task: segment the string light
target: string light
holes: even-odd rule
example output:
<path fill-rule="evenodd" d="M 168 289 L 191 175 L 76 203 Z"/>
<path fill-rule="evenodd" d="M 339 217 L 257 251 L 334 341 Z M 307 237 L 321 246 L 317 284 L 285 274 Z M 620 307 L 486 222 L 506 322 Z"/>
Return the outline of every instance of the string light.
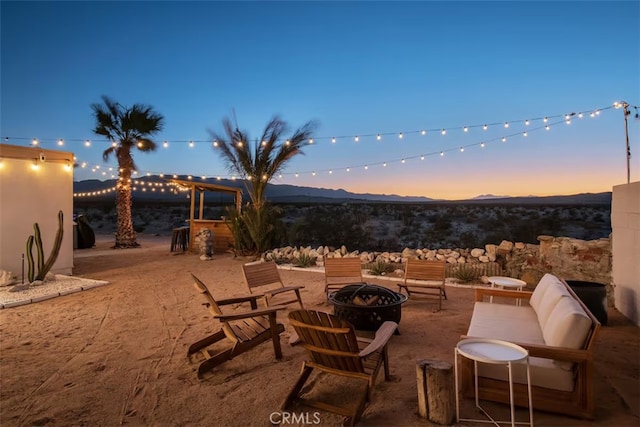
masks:
<path fill-rule="evenodd" d="M 401 131 L 398 135 L 398 138 L 401 139 L 403 138 L 403 134 Z"/>
<path fill-rule="evenodd" d="M 85 145 L 86 147 L 90 147 L 91 146 L 91 142 L 88 138 L 86 141 L 85 139 Z"/>
<path fill-rule="evenodd" d="M 64 145 L 64 141 L 63 139 L 59 139 L 58 142 L 58 146 L 62 146 Z"/>
<path fill-rule="evenodd" d="M 35 146 L 37 146 L 39 142 L 38 143 L 38 139 L 34 138 L 32 141 L 32 145 Z"/>
<path fill-rule="evenodd" d="M 169 146 L 169 145 L 168 141 L 163 141 L 163 146 L 164 148 L 168 148 Z"/>
<path fill-rule="evenodd" d="M 513 123 L 523 123 L 528 127 L 534 120 L 542 120 L 545 124 L 552 118 L 560 117 L 561 115 L 547 116 L 538 118 L 519 120 L 511 120 L 502 122 L 507 128 Z M 599 109 L 588 109 L 590 117 L 594 117 L 600 114 L 600 111 L 612 108 L 621 108 L 622 102 L 616 102 L 613 105 Z M 466 132 L 476 127 L 482 127 L 483 130 L 487 130 L 492 123 L 486 123 L 482 125 L 467 125 L 456 128 L 454 127 L 448 129 L 461 129 Z M 414 133 L 424 135 L 428 133 L 429 129 L 423 129 L 412 131 L 400 132 L 402 135 Z M 330 139 L 332 143 L 336 142 L 338 138 L 342 138 L 345 136 L 333 136 L 331 137 L 318 137 L 314 138 L 313 143 L 317 140 Z M 180 143 L 182 142 L 187 143 L 191 146 L 198 142 L 207 142 L 211 143 L 211 141 L 177 140 L 173 142 Z M 359 137 L 375 136 L 380 135 L 381 136 L 385 135 L 384 133 L 359 134 L 354 137 L 359 141 Z M 62 140 L 64 144 L 69 141 L 84 141 L 81 139 L 72 139 L 74 138 L 64 139 L 53 139 L 54 142 Z M 578 114 L 574 113 L 567 114 L 563 114 L 563 117 L 577 115 L 582 118 L 584 114 L 582 109 Z M 10 137 L 6 136 L 5 141 L 12 139 L 23 140 L 27 138 L 21 137 Z M 40 145 L 44 139 L 28 138 L 33 143 L 34 140 Z M 92 141 L 86 138 L 85 143 L 87 147 L 92 145 Z M 431 130 L 440 130 L 446 132 L 445 128 L 437 128 Z M 168 140 L 165 145 L 163 141 L 163 146 L 168 147 Z M 239 143 L 238 147 L 243 147 Z"/>
<path fill-rule="evenodd" d="M 378 141 L 381 140 L 381 135 L 379 134 L 377 134 L 376 138 Z"/>
<path fill-rule="evenodd" d="M 445 135 L 446 134 L 446 130 L 444 129 L 442 129 L 441 132 L 442 135 Z"/>
<path fill-rule="evenodd" d="M 516 123 L 522 123 L 526 126 L 531 125 L 532 122 L 536 120 L 542 121 L 547 125 L 537 128 L 533 128 L 530 130 L 544 129 L 548 131 L 550 130 L 550 125 L 554 125 L 560 122 L 548 123 L 550 118 L 559 117 L 563 118 L 578 115 L 579 118 L 582 113 L 572 113 L 553 116 L 548 116 L 537 118 L 522 120 L 516 120 L 493 123 L 486 123 L 482 125 L 473 126 L 455 127 L 448 129 L 462 129 L 467 128 L 469 130 L 475 127 L 481 127 L 485 130 L 492 125 L 503 123 L 511 124 Z M 600 109 L 588 110 L 589 117 L 594 117 L 600 114 L 600 112 L 615 107 L 611 106 Z M 401 132 L 397 134 L 398 136 L 413 133 L 425 135 L 424 134 L 428 133 L 428 129 L 423 129 L 417 131 Z M 359 141 L 360 136 L 373 136 L 377 138 L 378 134 L 382 138 L 383 135 L 387 135 L 390 133 L 375 133 L 373 134 L 360 134 L 355 136 L 354 140 Z M 507 137 L 513 136 L 519 133 L 525 136 L 529 134 L 525 130 L 524 134 L 522 131 L 509 135 L 501 136 L 502 141 L 506 142 Z M 480 145 L 480 147 L 484 148 L 487 142 L 483 141 L 478 143 L 469 144 L 462 147 L 463 149 L 467 147 Z M 383 162 L 388 166 L 391 162 L 400 162 L 404 163 L 406 159 L 403 158 L 389 161 L 388 159 Z M 442 157 L 446 151 L 451 151 L 451 149 L 445 149 L 447 150 L 437 151 L 431 154 L 436 154 L 440 152 Z M 344 136 L 331 136 L 331 142 L 335 141 L 339 138 L 344 138 Z M 105 175 L 105 172 L 101 171 L 94 167 L 93 170 L 98 173 Z M 445 128 L 438 128 L 435 130 L 440 130 L 446 133 L 447 129 Z M 426 154 L 421 154 L 419 159 L 424 160 Z M 351 167 L 350 168 L 342 168 L 340 169 L 350 171 Z M 237 142 L 238 146 L 242 147 L 242 142 Z M 85 169 L 88 163 L 83 162 Z M 379 163 L 375 163 L 375 165 L 384 164 L 381 162 Z M 9 141 L 9 137 L 5 137 L 5 140 Z M 314 144 L 316 139 L 323 139 L 321 138 L 314 138 Z M 64 141 L 72 141 L 71 139 L 67 139 Z M 189 142 L 193 143 L 196 141 L 190 140 Z M 564 120 L 568 124 L 571 122 Z M 39 140 L 40 145 L 43 140 Z M 335 169 L 331 169 L 332 174 Z M 175 141 L 178 142 L 187 142 L 185 141 Z M 307 174 L 311 172 L 303 172 Z M 90 142 L 88 139 L 86 142 Z M 409 157 L 410 159 L 415 157 Z M 356 165 L 352 167 L 358 167 Z M 313 171 L 317 173 L 319 171 Z M 211 143 L 210 139 L 208 142 Z"/>

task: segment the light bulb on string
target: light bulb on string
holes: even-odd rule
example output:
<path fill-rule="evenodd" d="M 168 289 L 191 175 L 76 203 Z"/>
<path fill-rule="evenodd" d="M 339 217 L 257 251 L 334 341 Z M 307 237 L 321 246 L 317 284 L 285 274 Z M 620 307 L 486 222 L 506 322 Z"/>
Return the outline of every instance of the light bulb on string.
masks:
<path fill-rule="evenodd" d="M 377 134 L 376 138 L 377 140 L 381 140 L 381 135 L 379 134 Z"/>
<path fill-rule="evenodd" d="M 336 138 L 334 137 L 332 137 L 331 140 L 332 143 L 336 143 Z"/>
<path fill-rule="evenodd" d="M 525 130 L 525 132 L 523 132 L 523 136 L 526 137 L 528 136 L 528 134 Z"/>
<path fill-rule="evenodd" d="M 427 130 L 421 130 L 420 134 L 424 136 L 424 134 L 425 136 L 427 132 L 425 131 Z"/>
<path fill-rule="evenodd" d="M 57 141 L 58 146 L 63 146 L 64 144 L 64 140 L 62 139 L 58 139 L 58 143 Z"/>
<path fill-rule="evenodd" d="M 509 128 L 509 123 L 507 122 L 504 123 L 504 128 Z"/>
<path fill-rule="evenodd" d="M 441 132 L 442 135 L 445 135 L 446 134 L 446 130 L 444 129 L 442 129 Z"/>
<path fill-rule="evenodd" d="M 485 146 L 485 142 L 481 142 L 480 145 L 481 148 L 484 148 Z"/>
<path fill-rule="evenodd" d="M 170 147 L 169 146 L 169 145 L 168 141 L 164 141 L 163 143 L 163 147 L 166 148 Z"/>
<path fill-rule="evenodd" d="M 402 139 L 403 138 L 403 134 L 401 131 L 398 136 L 399 139 Z"/>
<path fill-rule="evenodd" d="M 528 119 L 526 120 L 525 121 L 525 126 L 529 126 L 530 122 Z"/>
<path fill-rule="evenodd" d="M 354 137 L 354 141 L 357 142 L 359 141 L 359 137 L 357 135 Z"/>
<path fill-rule="evenodd" d="M 485 132 L 488 128 L 488 125 L 484 124 L 483 126 L 483 130 L 485 130 Z"/>
<path fill-rule="evenodd" d="M 463 130 L 464 132 L 468 132 L 468 127 L 466 126 L 464 126 Z"/>
<path fill-rule="evenodd" d="M 194 143 L 193 141 L 189 141 L 189 147 L 192 148 L 194 147 Z"/>
<path fill-rule="evenodd" d="M 38 139 L 36 138 L 32 139 L 32 142 L 31 142 L 33 146 L 37 146 L 39 143 Z"/>
<path fill-rule="evenodd" d="M 549 131 L 550 130 L 550 126 L 548 125 L 546 125 L 545 128 L 546 131 Z"/>
<path fill-rule="evenodd" d="M 84 144 L 86 147 L 90 147 L 91 145 L 91 141 L 88 139 L 86 139 Z"/>
<path fill-rule="evenodd" d="M 507 138 L 506 137 L 502 137 L 502 142 L 506 142 L 507 140 Z"/>

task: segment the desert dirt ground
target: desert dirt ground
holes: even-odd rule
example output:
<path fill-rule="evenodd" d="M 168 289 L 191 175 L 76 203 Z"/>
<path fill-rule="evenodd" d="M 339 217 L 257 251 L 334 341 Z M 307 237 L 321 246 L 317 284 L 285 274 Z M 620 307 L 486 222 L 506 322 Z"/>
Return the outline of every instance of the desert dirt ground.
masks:
<path fill-rule="evenodd" d="M 271 413 L 277 412 L 299 373 L 305 353 L 302 347 L 287 345 L 291 329 L 286 320 L 287 309 L 277 315 L 286 328 L 282 336 L 283 359 L 276 361 L 269 341 L 216 368 L 201 380 L 197 378 L 198 355 L 187 358 L 187 346 L 216 330 L 216 325 L 193 287 L 189 272 L 201 277 L 217 299 L 246 294 L 240 265 L 250 260 L 221 253 L 209 261 L 201 261 L 197 255 L 170 253 L 168 237 L 141 237 L 142 249 L 108 250 L 110 241 L 100 238 L 95 248 L 76 251 L 74 275 L 109 281 L 109 285 L 32 304 L 0 310 L 0 426 L 269 426 Z M 393 336 L 389 345 L 391 381 L 385 382 L 381 373 L 359 426 L 419 426 L 432 425 L 417 414 L 416 360 L 435 359 L 453 363 L 453 350 L 460 336 L 466 333 L 473 305 L 472 288 L 447 287 L 448 299 L 439 313 L 432 302 L 410 301 L 403 306 L 400 334 Z M 534 420 L 536 426 L 640 426 L 640 344 L 639 329 L 614 309 L 609 309 L 609 325 L 602 328 L 595 347 L 595 420 L 587 421 L 535 411 Z M 306 308 L 331 311 L 323 292 L 324 276 L 316 272 L 280 270 L 284 283 L 306 285 L 302 295 Z M 325 392 L 333 398 L 347 403 L 357 386 L 322 374 L 313 381 L 315 392 Z M 342 425 L 342 417 L 324 412 L 307 420 L 329 426 Z M 489 410 L 501 419 L 508 419 L 508 406 L 486 403 Z M 470 401 L 464 400 L 463 415 L 478 417 Z M 395 287 L 395 282 L 372 280 L 379 285 Z M 526 420 L 526 410 L 517 410 L 518 420 Z M 313 411 L 297 407 L 298 413 Z"/>

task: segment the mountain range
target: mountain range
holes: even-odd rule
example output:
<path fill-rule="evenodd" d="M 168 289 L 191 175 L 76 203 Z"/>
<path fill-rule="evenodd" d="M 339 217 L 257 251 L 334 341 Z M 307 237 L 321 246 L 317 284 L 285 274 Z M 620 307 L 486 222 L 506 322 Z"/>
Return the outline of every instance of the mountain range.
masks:
<path fill-rule="evenodd" d="M 367 202 L 418 203 L 502 203 L 525 204 L 611 204 L 611 192 L 595 193 L 585 193 L 570 195 L 544 196 L 525 196 L 513 197 L 501 195 L 484 194 L 467 200 L 450 200 L 416 196 L 403 196 L 392 194 L 354 193 L 341 189 L 331 189 L 299 186 L 284 184 L 270 184 L 267 189 L 266 196 L 270 201 L 280 203 L 324 203 Z M 74 193 L 87 193 L 114 187 L 117 180 L 84 180 L 74 182 Z M 168 202 L 176 199 L 176 195 L 167 192 L 135 191 L 133 200 L 138 199 L 151 201 Z M 243 188 L 243 182 L 223 179 L 204 181 L 230 187 Z M 170 180 L 156 176 L 147 176 L 135 180 L 150 183 L 165 183 Z M 94 197 L 115 198 L 114 192 Z M 187 180 L 187 176 L 181 176 L 177 179 Z M 146 186 L 138 186 L 142 189 Z"/>

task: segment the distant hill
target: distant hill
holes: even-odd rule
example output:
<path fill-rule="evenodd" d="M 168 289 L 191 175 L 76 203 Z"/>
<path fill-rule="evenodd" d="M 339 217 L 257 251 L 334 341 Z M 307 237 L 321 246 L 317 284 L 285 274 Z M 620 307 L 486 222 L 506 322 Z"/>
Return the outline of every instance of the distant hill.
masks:
<path fill-rule="evenodd" d="M 597 193 L 585 193 L 573 195 L 564 195 L 540 197 L 531 196 L 521 197 L 497 196 L 489 194 L 482 195 L 466 200 L 442 200 L 425 197 L 403 196 L 392 194 L 352 193 L 342 189 L 330 189 L 298 186 L 285 184 L 270 184 L 265 195 L 269 200 L 279 203 L 336 203 L 379 202 L 402 203 L 477 203 L 481 204 L 496 203 L 525 204 L 611 204 L 611 192 Z M 85 180 L 74 182 L 74 193 L 85 193 L 99 191 L 108 188 L 115 187 L 116 180 Z M 168 192 L 150 191 L 135 191 L 133 200 L 142 200 L 164 202 L 174 201 L 178 198 L 183 199 L 185 194 L 175 195 Z M 211 179 L 203 182 L 213 183 L 230 187 L 243 188 L 242 182 L 223 179 L 219 180 Z M 165 183 L 168 181 L 155 175 L 136 179 L 148 183 Z M 105 199 L 115 199 L 115 193 L 111 192 L 104 195 L 96 196 Z M 151 189 L 153 186 L 140 186 L 138 187 Z M 179 179 L 187 180 L 187 176 L 180 176 Z M 196 182 L 202 181 L 197 178 Z"/>

